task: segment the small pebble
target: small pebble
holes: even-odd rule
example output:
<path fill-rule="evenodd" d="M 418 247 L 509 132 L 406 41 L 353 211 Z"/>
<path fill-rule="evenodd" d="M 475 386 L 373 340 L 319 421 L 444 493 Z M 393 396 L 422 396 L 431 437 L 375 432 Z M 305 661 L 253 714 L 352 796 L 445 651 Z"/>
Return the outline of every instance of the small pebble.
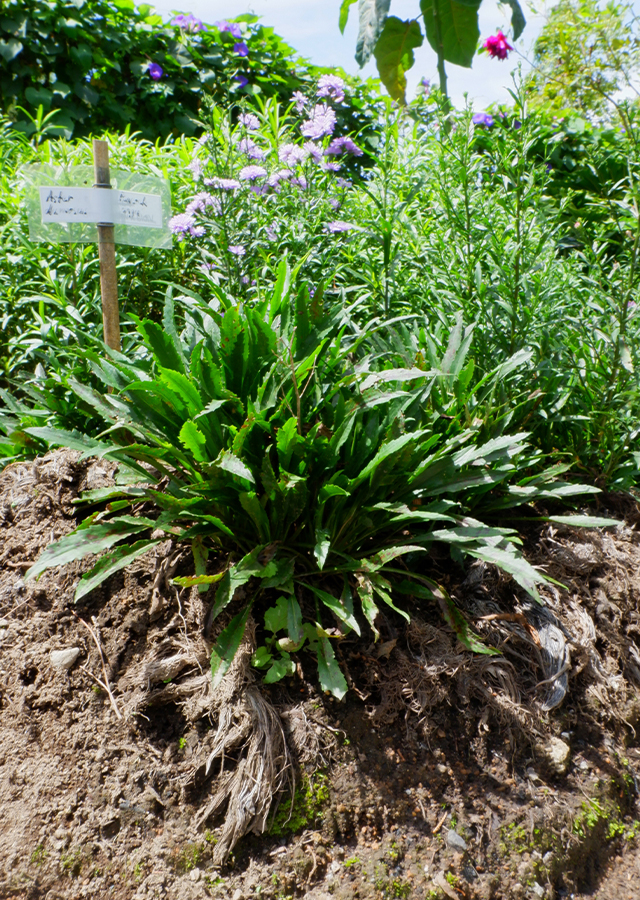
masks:
<path fill-rule="evenodd" d="M 446 836 L 446 841 L 449 847 L 460 852 L 465 852 L 467 849 L 467 842 L 452 829 L 449 829 Z"/>
<path fill-rule="evenodd" d="M 190 880 L 194 882 L 198 882 L 202 876 L 202 872 L 199 868 L 195 868 L 190 871 L 189 876 Z"/>
<path fill-rule="evenodd" d="M 51 664 L 54 668 L 69 669 L 72 667 L 78 658 L 81 652 L 80 648 L 69 648 L 69 649 L 50 651 L 50 660 Z"/>

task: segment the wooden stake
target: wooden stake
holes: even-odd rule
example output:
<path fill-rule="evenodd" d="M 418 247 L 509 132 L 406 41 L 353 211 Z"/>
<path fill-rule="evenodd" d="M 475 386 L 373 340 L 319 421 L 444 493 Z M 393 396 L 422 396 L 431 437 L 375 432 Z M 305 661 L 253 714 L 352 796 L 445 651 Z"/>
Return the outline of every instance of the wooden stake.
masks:
<path fill-rule="evenodd" d="M 98 227 L 101 295 L 102 299 L 104 341 L 110 348 L 121 351 L 117 275 L 115 253 L 114 228 L 113 224 L 101 223 Z M 108 142 L 94 139 L 93 143 L 95 187 L 100 188 L 111 189 L 110 180 Z"/>

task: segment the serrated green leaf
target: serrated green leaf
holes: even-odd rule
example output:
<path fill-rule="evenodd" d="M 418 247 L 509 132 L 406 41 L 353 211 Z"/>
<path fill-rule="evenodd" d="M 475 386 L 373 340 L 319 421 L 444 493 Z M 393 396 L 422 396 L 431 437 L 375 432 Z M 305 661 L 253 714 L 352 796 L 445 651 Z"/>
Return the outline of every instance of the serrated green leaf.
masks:
<path fill-rule="evenodd" d="M 183 446 L 192 453 L 195 460 L 199 462 L 207 462 L 207 455 L 205 451 L 206 441 L 206 437 L 199 429 L 193 420 L 187 420 L 182 427 L 178 437 Z"/>
<path fill-rule="evenodd" d="M 216 600 L 211 614 L 212 622 L 232 599 L 237 588 L 245 584 L 253 577 L 259 577 L 265 574 L 267 567 L 260 562 L 258 558 L 265 547 L 259 545 L 225 573 L 216 593 Z M 271 565 L 268 573 L 272 574 L 276 567 Z"/>
<path fill-rule="evenodd" d="M 77 601 L 92 591 L 114 573 L 126 567 L 137 558 L 162 541 L 158 539 L 150 540 L 137 541 L 131 545 L 119 547 L 102 557 L 90 571 L 82 576 L 75 592 L 74 600 Z"/>
<path fill-rule="evenodd" d="M 245 632 L 246 626 L 251 610 L 250 602 L 243 611 L 237 614 L 219 636 L 212 650 L 211 657 L 211 670 L 214 689 L 219 685 L 230 666 L 240 645 Z"/>
<path fill-rule="evenodd" d="M 399 608 L 394 604 L 390 594 L 391 586 L 388 581 L 378 573 L 369 575 L 374 592 L 392 609 L 408 621 L 410 621 L 410 616 L 403 610 Z"/>
<path fill-rule="evenodd" d="M 150 527 L 148 521 L 141 519 L 136 525 L 131 517 L 121 517 L 109 523 L 92 524 L 85 527 L 81 526 L 46 548 L 37 561 L 25 574 L 25 580 L 37 577 L 48 568 L 59 566 L 91 554 L 99 553 L 131 535 L 145 530 Z"/>
<path fill-rule="evenodd" d="M 360 627 L 352 612 L 346 609 L 341 600 L 321 589 L 307 583 L 306 587 L 312 591 L 338 618 L 359 635 L 361 634 Z"/>
<path fill-rule="evenodd" d="M 397 557 L 410 552 L 424 552 L 424 547 L 417 545 L 405 545 L 386 548 L 371 557 L 359 561 L 359 568 L 363 571 L 370 573 L 375 572 Z"/>
<path fill-rule="evenodd" d="M 233 475 L 244 479 L 254 484 L 254 478 L 251 471 L 239 458 L 229 451 L 222 451 L 213 463 L 213 465 L 222 469 Z"/>
<path fill-rule="evenodd" d="M 324 691 L 328 691 L 339 700 L 344 697 L 348 689 L 346 681 L 335 659 L 335 654 L 329 638 L 322 636 L 319 641 L 317 650 L 318 656 L 318 673 L 321 686 Z"/>
<path fill-rule="evenodd" d="M 374 639 L 377 641 L 380 635 L 375 623 L 379 610 L 373 599 L 373 586 L 369 577 L 361 573 L 356 573 L 356 590 L 360 599 L 363 613 L 374 633 Z"/>
<path fill-rule="evenodd" d="M 145 318 L 138 326 L 138 331 L 142 334 L 160 366 L 180 372 L 184 374 L 185 370 L 184 363 L 173 342 L 171 337 L 160 324 Z"/>

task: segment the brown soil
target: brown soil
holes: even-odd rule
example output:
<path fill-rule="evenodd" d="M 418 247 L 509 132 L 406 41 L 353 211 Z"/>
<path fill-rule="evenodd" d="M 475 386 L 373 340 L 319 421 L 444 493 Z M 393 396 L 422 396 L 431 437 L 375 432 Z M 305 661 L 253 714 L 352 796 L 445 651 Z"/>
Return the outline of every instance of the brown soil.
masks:
<path fill-rule="evenodd" d="M 219 693 L 209 691 L 206 598 L 171 585 L 171 574 L 191 573 L 189 556 L 167 542 L 73 606 L 73 589 L 89 562 L 74 562 L 26 583 L 22 576 L 46 545 L 78 523 L 74 501 L 82 490 L 110 483 L 113 468 L 106 462 L 81 461 L 74 452 L 56 452 L 34 463 L 11 465 L 0 476 L 0 898 L 67 900 L 88 897 L 184 900 L 209 897 L 328 900 L 403 898 L 555 898 L 635 900 L 640 896 L 640 812 L 637 807 L 640 770 L 640 608 L 640 512 L 631 498 L 605 497 L 602 506 L 626 524 L 606 533 L 542 525 L 526 532 L 526 556 L 566 586 L 543 590 L 547 607 L 535 608 L 511 582 L 483 565 L 457 572 L 444 557 L 429 564 L 486 642 L 502 649 L 501 657 L 474 656 L 461 648 L 437 608 L 413 608 L 409 627 L 400 618 L 381 621 L 382 643 L 344 640 L 337 651 L 352 688 L 343 703 L 322 695 L 314 685 L 312 660 L 302 656 L 296 677 L 268 689 L 248 669 L 250 638 Z M 271 796 L 262 769 L 272 766 L 271 787 L 296 775 L 296 802 L 265 817 Z M 50 653 L 71 648 L 81 651 L 69 669 L 54 666 Z M 256 736 L 258 718 L 270 739 L 260 744 Z M 241 791 L 260 782 L 249 804 Z"/>

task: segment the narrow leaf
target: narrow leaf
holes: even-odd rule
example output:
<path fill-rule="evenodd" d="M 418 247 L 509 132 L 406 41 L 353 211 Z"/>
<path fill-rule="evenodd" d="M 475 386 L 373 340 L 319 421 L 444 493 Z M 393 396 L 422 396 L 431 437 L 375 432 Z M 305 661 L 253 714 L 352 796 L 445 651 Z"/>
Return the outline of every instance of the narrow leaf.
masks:
<path fill-rule="evenodd" d="M 316 543 L 314 547 L 314 554 L 318 564 L 318 568 L 322 570 L 326 561 L 330 547 L 330 533 L 328 530 L 321 528 L 316 528 Z"/>
<path fill-rule="evenodd" d="M 375 621 L 379 612 L 379 610 L 373 599 L 373 586 L 368 576 L 360 573 L 356 573 L 356 580 L 357 582 L 356 589 L 361 602 L 363 613 L 374 633 L 375 641 L 380 637 L 379 632 L 375 626 Z"/>
<path fill-rule="evenodd" d="M 549 516 L 547 521 L 577 527 L 609 527 L 621 525 L 622 521 L 601 517 L 581 515 L 569 516 Z"/>
<path fill-rule="evenodd" d="M 318 643 L 318 673 L 321 686 L 324 691 L 328 691 L 339 700 L 343 698 L 347 692 L 347 683 L 335 659 L 335 654 L 329 638 L 322 636 Z"/>
<path fill-rule="evenodd" d="M 252 604 L 248 604 L 245 609 L 236 615 L 222 632 L 212 650 L 211 657 L 211 670 L 214 690 L 220 684 L 232 662 L 243 638 Z"/>
<path fill-rule="evenodd" d="M 317 596 L 321 599 L 326 606 L 342 621 L 359 635 L 361 634 L 360 627 L 353 614 L 346 609 L 340 600 L 327 592 L 312 585 L 308 584 L 306 586 Z"/>
<path fill-rule="evenodd" d="M 342 0 L 339 16 L 339 27 L 342 34 L 343 34 L 348 20 L 350 8 L 351 5 L 357 1 L 355 0 Z"/>
<path fill-rule="evenodd" d="M 119 547 L 102 557 L 94 567 L 81 578 L 76 589 L 74 599 L 77 601 L 92 591 L 114 573 L 126 567 L 137 558 L 162 541 L 157 540 L 142 540 L 129 545 Z"/>
<path fill-rule="evenodd" d="M 458 639 L 467 650 L 486 655 L 500 655 L 499 651 L 484 644 L 479 637 L 471 631 L 466 620 L 451 598 L 442 588 L 434 586 L 433 593 L 440 605 L 445 620 L 455 633 Z"/>

